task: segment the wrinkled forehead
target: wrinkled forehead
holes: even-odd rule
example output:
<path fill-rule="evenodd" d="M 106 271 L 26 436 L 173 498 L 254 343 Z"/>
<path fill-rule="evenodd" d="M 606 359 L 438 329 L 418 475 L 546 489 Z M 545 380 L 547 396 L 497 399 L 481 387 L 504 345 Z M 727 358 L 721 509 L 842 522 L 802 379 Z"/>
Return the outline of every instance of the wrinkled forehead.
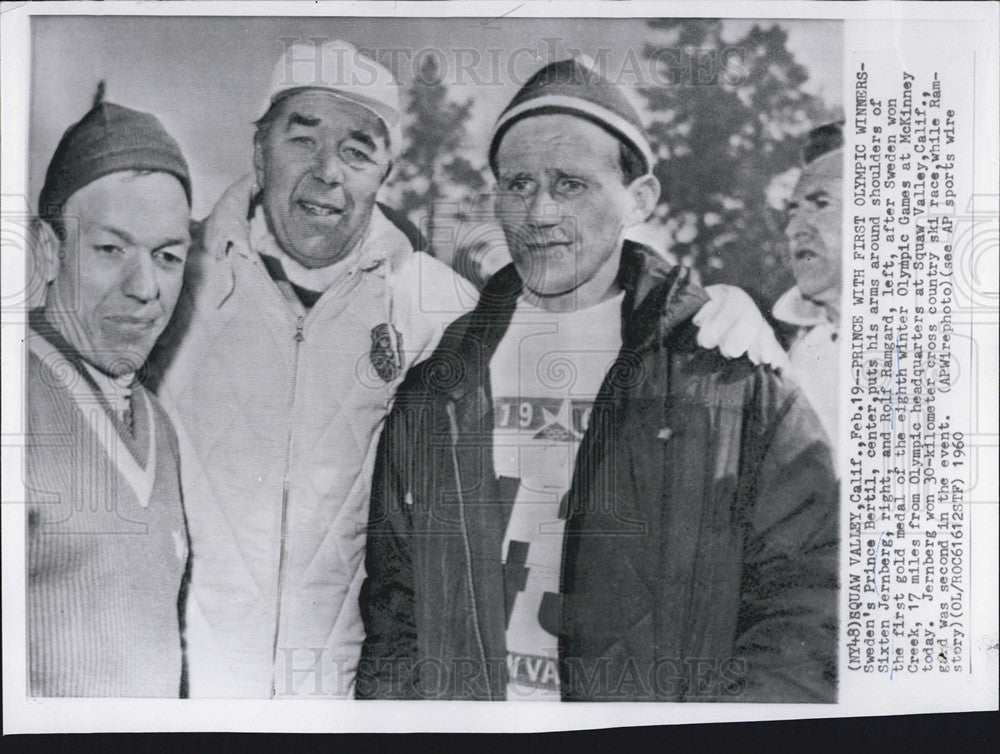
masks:
<path fill-rule="evenodd" d="M 302 125 L 301 120 L 317 123 L 314 127 L 346 132 L 359 131 L 381 142 L 381 146 L 387 146 L 388 130 L 384 122 L 372 111 L 355 102 L 346 99 L 328 90 L 303 88 L 287 94 L 273 104 L 272 108 L 277 108 L 276 117 L 279 129 L 285 130 L 294 125 Z"/>
<path fill-rule="evenodd" d="M 585 119 L 564 113 L 529 116 L 513 124 L 503 136 L 497 151 L 497 167 L 501 174 L 524 170 L 532 171 L 558 169 L 572 172 L 589 171 L 618 164 L 619 141 L 603 128 Z"/>
<path fill-rule="evenodd" d="M 124 232 L 136 241 L 157 242 L 167 238 L 187 239 L 190 213 L 185 191 L 181 183 L 175 176 L 159 171 L 122 171 L 108 174 L 86 185 L 72 195 L 64 205 L 63 222 L 68 227 L 74 226 L 83 231 L 92 232 L 107 228 L 113 228 Z"/>

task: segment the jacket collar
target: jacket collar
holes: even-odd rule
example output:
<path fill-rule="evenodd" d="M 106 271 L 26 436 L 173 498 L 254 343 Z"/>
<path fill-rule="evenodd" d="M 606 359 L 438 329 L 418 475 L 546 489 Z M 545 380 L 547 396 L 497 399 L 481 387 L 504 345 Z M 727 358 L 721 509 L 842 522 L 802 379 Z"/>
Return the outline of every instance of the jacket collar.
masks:
<path fill-rule="evenodd" d="M 642 351 L 657 347 L 669 339 L 676 329 L 694 316 L 709 299 L 704 290 L 693 281 L 690 270 L 682 265 L 671 265 L 647 246 L 627 240 L 624 245 L 618 280 L 626 295 L 623 305 L 623 340 L 626 346 L 638 351 Z"/>
<path fill-rule="evenodd" d="M 690 319 L 709 299 L 703 289 L 692 281 L 689 269 L 680 265 L 671 265 L 647 246 L 627 239 L 624 243 L 617 280 L 625 293 L 622 308 L 623 345 L 631 350 L 642 352 L 663 344 L 678 327 Z M 469 315 L 461 339 L 460 353 L 467 355 L 478 353 L 478 368 L 485 369 L 506 332 L 523 289 L 523 282 L 514 264 L 509 264 L 494 275 L 483 289 L 478 305 Z M 463 380 L 449 391 L 456 400 L 481 379 L 477 371 L 467 362 Z"/>
<path fill-rule="evenodd" d="M 631 241 L 624 242 L 617 282 L 626 294 L 623 304 L 623 334 L 625 343 L 635 349 L 642 350 L 652 347 L 668 337 L 675 328 L 694 315 L 709 299 L 705 291 L 692 281 L 688 268 L 678 265 L 672 266 L 647 246 Z M 494 275 L 485 287 L 473 315 L 481 316 L 500 313 L 512 312 L 523 289 L 523 283 L 514 264 L 509 264 Z M 502 320 L 503 327 L 497 334 L 502 337 L 510 316 Z"/>
<path fill-rule="evenodd" d="M 775 302 L 772 308 L 772 315 L 780 321 L 801 327 L 810 327 L 829 323 L 836 329 L 836 323 L 829 320 L 825 307 L 806 298 L 797 286 L 793 286 Z"/>
<path fill-rule="evenodd" d="M 412 253 L 413 247 L 406 235 L 389 220 L 376 202 L 367 229 L 357 249 L 345 260 L 334 265 L 344 271 L 358 270 L 363 273 L 374 272 L 384 277 Z M 235 255 L 261 264 L 259 254 L 262 243 L 259 230 L 252 227 L 253 212 L 224 206 L 214 211 L 203 223 L 202 232 L 204 236 L 209 227 L 225 228 L 221 247 L 228 259 Z M 215 303 L 219 307 L 230 297 L 236 284 L 236 279 L 229 262 L 231 273 L 225 281 L 220 278 Z M 267 231 L 268 238 L 276 248 L 277 244 Z M 209 254 L 215 253 L 215 249 L 208 249 Z"/>

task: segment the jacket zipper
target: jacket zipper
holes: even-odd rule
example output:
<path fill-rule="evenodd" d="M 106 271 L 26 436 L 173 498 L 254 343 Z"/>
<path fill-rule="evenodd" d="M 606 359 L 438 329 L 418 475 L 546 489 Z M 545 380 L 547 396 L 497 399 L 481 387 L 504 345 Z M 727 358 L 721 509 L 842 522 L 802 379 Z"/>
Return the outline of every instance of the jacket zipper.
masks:
<path fill-rule="evenodd" d="M 466 563 L 466 571 L 465 576 L 467 580 L 471 602 L 471 609 L 475 630 L 476 639 L 481 661 L 489 684 L 489 670 L 487 664 L 485 647 L 477 609 L 478 602 L 472 572 L 472 553 L 465 516 L 465 508 L 461 482 L 459 462 L 457 457 L 458 427 L 454 403 L 449 401 L 446 406 L 449 422 L 449 429 L 451 437 L 450 451 L 456 485 L 456 492 L 459 515 L 459 520 Z"/>
<path fill-rule="evenodd" d="M 276 602 L 276 616 L 272 650 L 272 662 L 271 699 L 276 696 L 277 651 L 281 627 L 282 603 L 287 554 L 286 543 L 289 485 L 288 480 L 292 457 L 292 440 L 295 412 L 298 394 L 299 365 L 301 345 L 304 339 L 304 315 L 297 315 L 296 322 L 294 355 L 292 404 L 287 436 L 285 470 L 283 477 L 281 509 L 278 570 Z"/>

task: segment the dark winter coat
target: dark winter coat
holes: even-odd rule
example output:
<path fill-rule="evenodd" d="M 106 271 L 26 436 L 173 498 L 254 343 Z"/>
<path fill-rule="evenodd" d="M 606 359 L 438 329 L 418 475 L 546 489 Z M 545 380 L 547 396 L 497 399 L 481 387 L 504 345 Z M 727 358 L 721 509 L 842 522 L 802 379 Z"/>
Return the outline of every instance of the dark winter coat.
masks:
<path fill-rule="evenodd" d="M 670 269 L 643 246 L 626 243 L 618 280 L 624 291 L 621 353 L 605 377 L 578 453 L 568 504 L 561 579 L 560 672 L 563 700 L 736 701 L 832 702 L 836 695 L 838 552 L 838 488 L 824 432 L 799 389 L 769 368 L 698 347 L 691 318 L 708 299 L 681 266 Z M 493 468 L 490 361 L 510 322 L 523 284 L 511 265 L 490 281 L 477 308 L 451 325 L 435 354 L 408 374 L 385 428 L 376 462 L 361 607 L 367 633 L 355 690 L 360 698 L 504 699 L 507 680 L 502 542 L 513 496 L 500 488 L 517 480 L 498 479 Z"/>

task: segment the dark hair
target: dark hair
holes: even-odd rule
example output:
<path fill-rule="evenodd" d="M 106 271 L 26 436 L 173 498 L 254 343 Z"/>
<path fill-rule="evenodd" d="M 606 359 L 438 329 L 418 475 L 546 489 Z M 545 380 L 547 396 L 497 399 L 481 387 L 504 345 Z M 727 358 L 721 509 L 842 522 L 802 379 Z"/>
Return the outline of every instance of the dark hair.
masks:
<path fill-rule="evenodd" d="M 803 150 L 803 159 L 806 165 L 820 157 L 843 147 L 844 143 L 843 131 L 844 121 L 840 121 L 819 126 L 808 133 Z"/>
<path fill-rule="evenodd" d="M 636 148 L 626 142 L 619 140 L 619 163 L 623 176 L 623 182 L 627 186 L 647 173 L 646 164 L 645 160 Z"/>
<path fill-rule="evenodd" d="M 255 145 L 263 143 L 268 138 L 281 110 L 280 104 L 284 98 L 274 102 L 268 109 L 263 116 L 254 122 L 255 130 L 253 138 Z"/>

